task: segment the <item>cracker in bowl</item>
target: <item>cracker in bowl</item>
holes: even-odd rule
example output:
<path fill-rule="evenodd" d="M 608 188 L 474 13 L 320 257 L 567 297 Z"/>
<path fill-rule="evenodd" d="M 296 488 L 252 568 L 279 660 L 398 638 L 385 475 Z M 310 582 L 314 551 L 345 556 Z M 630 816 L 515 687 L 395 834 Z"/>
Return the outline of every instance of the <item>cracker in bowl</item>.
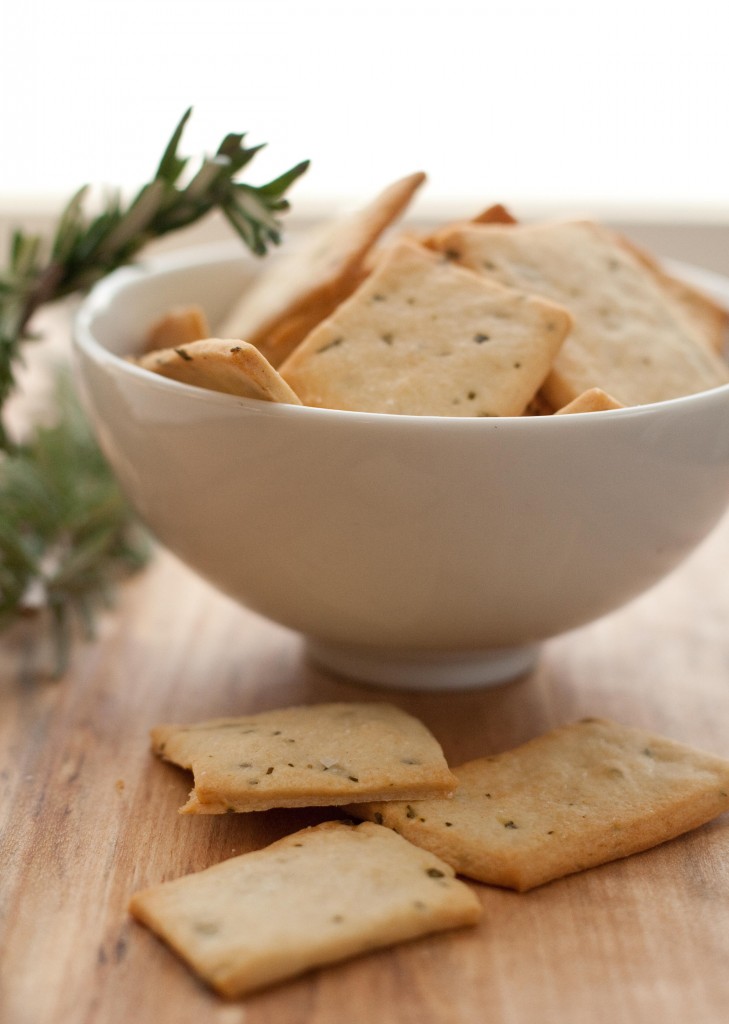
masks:
<path fill-rule="evenodd" d="M 204 339 L 173 348 L 153 351 L 136 359 L 138 365 L 155 373 L 186 384 L 229 394 L 266 401 L 300 405 L 301 401 L 257 348 L 243 341 L 216 339 Z"/>
<path fill-rule="evenodd" d="M 532 292 L 563 304 L 573 316 L 573 325 L 567 340 L 558 353 L 543 388 L 545 398 L 557 410 L 593 387 L 600 387 L 625 406 L 658 402 L 713 388 L 729 382 L 729 367 L 702 339 L 694 325 L 677 309 L 653 271 L 609 230 L 588 220 L 528 225 L 458 225 L 437 235 L 437 247 L 459 263 L 503 285 Z"/>
<path fill-rule="evenodd" d="M 522 414 L 544 380 L 569 330 L 571 319 L 565 309 L 549 301 L 497 285 L 459 267 L 408 239 L 392 245 L 360 288 L 327 319 L 314 329 L 280 368 L 280 372 L 305 405 L 351 410 L 418 415 L 465 416 L 512 416 Z"/>
<path fill-rule="evenodd" d="M 405 210 L 416 192 L 425 180 L 425 174 L 417 172 L 392 183 L 365 206 L 325 224 L 313 231 L 286 255 L 265 267 L 259 278 L 241 297 L 226 319 L 220 332 L 226 336 L 242 338 L 259 347 L 273 365 L 278 366 L 315 325 L 325 318 L 356 288 L 367 272 L 367 256 L 382 234 Z"/>

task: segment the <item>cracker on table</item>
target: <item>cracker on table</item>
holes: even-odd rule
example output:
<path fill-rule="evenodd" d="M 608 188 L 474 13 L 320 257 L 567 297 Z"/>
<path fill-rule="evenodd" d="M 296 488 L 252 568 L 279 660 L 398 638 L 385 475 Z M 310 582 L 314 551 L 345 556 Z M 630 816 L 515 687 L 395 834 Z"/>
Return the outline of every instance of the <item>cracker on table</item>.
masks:
<path fill-rule="evenodd" d="M 556 412 L 557 415 L 589 412 L 607 411 L 624 408 L 624 406 L 601 388 L 596 387 L 587 390 Z"/>
<path fill-rule="evenodd" d="M 163 725 L 152 730 L 152 748 L 161 757 L 193 772 L 194 788 L 181 813 L 211 814 L 285 807 L 340 805 L 358 800 L 381 800 L 452 794 L 456 783 L 436 739 L 420 721 L 388 703 L 334 703 L 285 708 L 241 717 L 216 719 L 192 725 Z"/>
<path fill-rule="evenodd" d="M 279 369 L 305 405 L 363 411 L 423 415 L 474 416 L 519 416 L 544 380 L 569 329 L 570 315 L 554 303 L 491 283 L 411 241 L 403 240 L 391 245 L 369 277 L 352 296 L 314 330 Z"/>
<path fill-rule="evenodd" d="M 454 877 L 454 871 L 437 857 L 410 844 L 390 830 L 368 823 L 357 826 L 340 822 L 329 822 L 294 833 L 262 850 L 239 856 L 202 871 L 136 893 L 131 902 L 131 913 L 163 939 L 219 993 L 232 999 L 312 969 L 376 949 L 447 929 L 476 923 L 481 915 L 481 903 L 469 887 Z"/>
<path fill-rule="evenodd" d="M 211 332 L 203 309 L 197 305 L 173 307 L 150 325 L 146 333 L 143 346 L 145 353 L 163 349 L 173 349 L 200 340 L 210 338 Z"/>
<path fill-rule="evenodd" d="M 504 226 L 493 224 L 458 226 L 437 236 L 440 249 L 462 264 L 504 285 L 524 289 L 564 304 L 573 315 L 574 324 L 543 387 L 546 400 L 559 409 L 590 388 L 601 387 L 623 405 L 641 405 L 706 390 L 729 382 L 729 367 L 703 343 L 691 325 L 676 313 L 651 271 L 608 230 L 587 220 L 529 225 Z"/>
<path fill-rule="evenodd" d="M 219 339 L 206 339 L 173 348 L 147 353 L 136 360 L 139 365 L 161 375 L 186 384 L 248 398 L 292 404 L 302 404 L 297 396 L 258 350 L 247 342 Z"/>
<path fill-rule="evenodd" d="M 425 174 L 418 172 L 392 183 L 364 207 L 317 228 L 288 253 L 268 262 L 259 276 L 240 298 L 227 317 L 220 332 L 227 336 L 242 338 L 259 347 L 273 365 L 278 366 L 315 325 L 331 313 L 359 284 L 364 273 L 367 254 L 390 225 L 403 214 L 415 193 L 425 180 Z"/>
<path fill-rule="evenodd" d="M 483 882 L 524 891 L 563 876 L 642 851 L 691 830 L 729 809 L 729 762 L 665 738 L 601 719 L 586 719 L 552 731 L 504 754 L 474 760 L 454 769 L 460 783 L 453 799 L 351 806 L 351 813 L 395 829 L 408 840 L 434 852 L 460 873 Z"/>
<path fill-rule="evenodd" d="M 700 289 L 668 272 L 658 259 L 626 237 L 618 235 L 618 242 L 623 245 L 650 271 L 670 302 L 676 305 L 678 314 L 686 318 L 697 335 L 712 351 L 722 356 L 728 339 L 727 334 L 729 327 L 729 311 Z"/>

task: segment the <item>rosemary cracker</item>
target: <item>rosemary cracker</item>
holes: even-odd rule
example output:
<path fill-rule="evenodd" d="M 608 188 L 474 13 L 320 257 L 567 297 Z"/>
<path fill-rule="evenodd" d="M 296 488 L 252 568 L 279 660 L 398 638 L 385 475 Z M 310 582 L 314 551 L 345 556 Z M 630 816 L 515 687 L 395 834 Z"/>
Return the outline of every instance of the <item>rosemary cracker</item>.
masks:
<path fill-rule="evenodd" d="M 365 261 L 368 253 L 387 228 L 402 214 L 426 176 L 419 172 L 392 183 L 365 207 L 316 229 L 286 256 L 271 262 L 241 297 L 226 319 L 220 332 L 226 336 L 242 338 L 259 347 L 273 365 L 278 366 L 315 325 L 331 313 L 357 286 L 366 272 Z"/>
<path fill-rule="evenodd" d="M 334 703 L 279 709 L 248 716 L 216 719 L 192 725 L 163 725 L 152 730 L 152 749 L 165 759 L 193 772 L 195 786 L 181 813 L 208 814 L 287 807 L 342 805 L 357 800 L 381 800 L 450 795 L 457 781 L 448 768 L 438 742 L 419 720 L 386 703 Z"/>
<path fill-rule="evenodd" d="M 294 833 L 262 850 L 238 856 L 206 870 L 134 894 L 130 907 L 132 914 L 162 938 L 219 993 L 232 999 L 320 966 L 439 931 L 476 923 L 481 915 L 481 902 L 446 863 L 384 828 L 368 823 L 357 826 L 340 822 L 329 822 Z"/>
<path fill-rule="evenodd" d="M 564 726 L 504 754 L 475 760 L 453 770 L 460 782 L 453 799 L 395 803 L 374 803 L 349 807 L 352 814 L 391 827 L 412 842 L 434 852 L 462 874 L 483 882 L 524 891 L 558 878 L 653 847 L 701 825 L 729 809 L 729 762 L 643 731 L 594 718 Z"/>
<path fill-rule="evenodd" d="M 573 328 L 557 356 L 543 389 L 547 401 L 558 409 L 592 387 L 601 387 L 623 405 L 641 405 L 710 389 L 729 382 L 729 370 L 723 361 L 705 345 L 690 323 L 678 313 L 652 271 L 608 230 L 587 220 L 531 225 L 483 224 L 457 227 L 438 233 L 437 246 L 454 260 L 504 285 L 524 289 L 564 304 L 574 317 Z"/>
<path fill-rule="evenodd" d="M 565 414 L 614 410 L 625 407 L 606 392 L 596 386 L 582 393 L 565 406 L 558 410 L 556 414 Z"/>
<path fill-rule="evenodd" d="M 650 272 L 667 297 L 668 302 L 676 307 L 679 314 L 687 320 L 698 337 L 713 351 L 722 356 L 727 342 L 727 330 L 729 326 L 729 312 L 698 288 L 670 274 L 653 255 L 623 236 L 617 236 L 619 243 L 625 246 Z"/>
<path fill-rule="evenodd" d="M 205 339 L 181 346 L 148 353 L 136 359 L 139 365 L 158 374 L 186 384 L 248 398 L 292 404 L 301 404 L 297 396 L 255 347 L 245 342 L 233 340 Z"/>
<path fill-rule="evenodd" d="M 197 305 L 174 307 L 152 324 L 148 329 L 144 345 L 144 352 L 152 352 L 163 349 L 174 349 L 193 342 L 210 338 L 211 332 L 204 311 Z"/>
<path fill-rule="evenodd" d="M 420 415 L 480 416 L 520 416 L 544 380 L 570 326 L 569 314 L 551 302 L 494 284 L 439 257 L 422 246 L 405 239 L 391 246 L 362 286 L 327 319 L 314 329 L 280 368 L 281 374 L 306 405 L 353 410 Z"/>

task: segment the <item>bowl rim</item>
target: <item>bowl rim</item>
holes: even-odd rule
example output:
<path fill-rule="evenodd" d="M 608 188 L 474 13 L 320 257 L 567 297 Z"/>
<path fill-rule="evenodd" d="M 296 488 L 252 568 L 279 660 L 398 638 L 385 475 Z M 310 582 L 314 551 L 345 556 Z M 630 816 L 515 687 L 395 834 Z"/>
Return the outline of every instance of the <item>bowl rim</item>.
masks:
<path fill-rule="evenodd" d="M 262 401 L 185 384 L 154 373 L 109 350 L 93 333 L 92 324 L 120 291 L 152 276 L 170 274 L 216 263 L 240 263 L 241 267 L 252 266 L 254 257 L 234 241 L 199 244 L 151 255 L 113 271 L 95 285 L 83 299 L 73 318 L 72 345 L 95 363 L 110 367 L 142 382 L 149 388 L 169 393 L 186 394 L 191 399 L 231 409 L 237 406 L 270 415 L 345 420 L 349 422 L 420 424 L 422 429 L 437 423 L 469 429 L 534 429 L 534 422 L 553 424 L 548 427 L 540 426 L 539 430 L 570 429 L 569 422 L 584 423 L 586 417 L 591 422 L 615 421 L 660 414 L 716 400 L 721 402 L 729 392 L 729 383 L 706 390 L 662 401 L 617 409 L 545 416 L 442 416 L 332 409 Z M 729 277 L 687 262 L 663 258 L 662 265 L 672 273 L 701 289 L 715 300 L 729 307 Z M 281 257 L 281 250 L 266 256 L 267 260 Z"/>

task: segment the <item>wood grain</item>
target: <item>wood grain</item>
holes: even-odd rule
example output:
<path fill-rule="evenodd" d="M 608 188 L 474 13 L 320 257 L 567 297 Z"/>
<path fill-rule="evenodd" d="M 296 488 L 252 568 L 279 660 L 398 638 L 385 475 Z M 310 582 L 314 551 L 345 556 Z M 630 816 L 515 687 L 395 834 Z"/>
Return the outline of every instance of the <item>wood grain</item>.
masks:
<path fill-rule="evenodd" d="M 216 863 L 328 816 L 326 812 L 295 811 L 193 818 L 176 815 L 191 785 L 188 775 L 149 754 L 147 732 L 153 724 L 249 712 L 300 702 L 386 697 L 423 719 L 439 738 L 452 764 L 511 747 L 555 725 L 586 715 L 606 715 L 729 757 L 729 518 L 724 520 L 704 546 L 663 584 L 614 615 L 546 644 L 535 673 L 499 689 L 449 695 L 378 691 L 333 677 L 306 662 L 299 638 L 228 601 L 166 553 L 123 589 L 119 607 L 103 621 L 98 641 L 76 646 L 71 671 L 58 683 L 34 679 L 33 670 L 42 659 L 31 629 L 20 627 L 0 637 L 0 1018 L 3 1024 L 332 1024 L 498 1024 L 638 1024 L 659 1019 L 663 1024 L 724 1024 L 729 1001 L 729 816 L 644 854 L 553 883 L 523 895 L 476 885 L 486 911 L 478 928 L 430 938 L 319 971 L 238 1003 L 226 1004 L 204 987 L 161 943 L 127 916 L 128 899 L 135 889 Z"/>

